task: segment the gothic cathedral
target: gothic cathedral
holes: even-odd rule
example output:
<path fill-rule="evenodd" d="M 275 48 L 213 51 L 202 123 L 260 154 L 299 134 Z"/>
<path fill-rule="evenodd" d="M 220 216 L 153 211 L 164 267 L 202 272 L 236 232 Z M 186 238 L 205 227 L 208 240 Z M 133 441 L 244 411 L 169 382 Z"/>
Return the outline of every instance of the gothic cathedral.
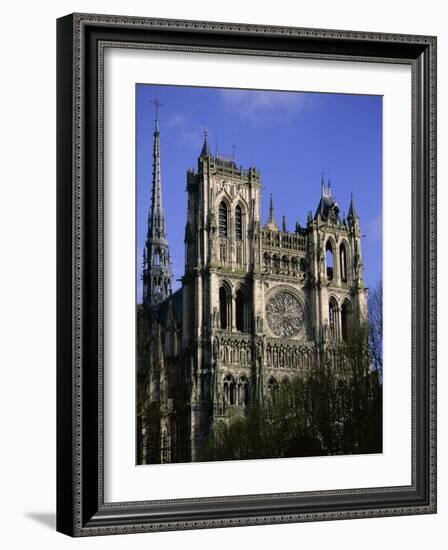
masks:
<path fill-rule="evenodd" d="M 262 185 L 260 172 L 254 167 L 244 168 L 236 164 L 234 158 L 211 153 L 206 133 L 196 170 L 186 171 L 186 188 L 188 199 L 185 232 L 185 269 L 181 288 L 172 293 L 172 270 L 162 197 L 159 126 L 156 114 L 153 155 L 152 192 L 143 262 L 143 304 L 137 311 L 141 352 L 138 365 L 142 382 L 137 428 L 138 464 L 200 461 L 200 449 L 216 422 L 230 422 L 235 415 L 243 415 L 252 400 L 264 403 L 271 399 L 279 385 L 318 367 L 337 344 L 347 338 L 350 324 L 363 322 L 367 316 L 367 290 L 364 285 L 359 217 L 352 196 L 346 220 L 342 216 L 329 184 L 322 182 L 320 201 L 314 216 L 309 212 L 305 228 L 297 223 L 294 231 L 288 231 L 284 217 L 280 227 L 276 221 L 272 195 L 266 224 L 261 218 Z"/>

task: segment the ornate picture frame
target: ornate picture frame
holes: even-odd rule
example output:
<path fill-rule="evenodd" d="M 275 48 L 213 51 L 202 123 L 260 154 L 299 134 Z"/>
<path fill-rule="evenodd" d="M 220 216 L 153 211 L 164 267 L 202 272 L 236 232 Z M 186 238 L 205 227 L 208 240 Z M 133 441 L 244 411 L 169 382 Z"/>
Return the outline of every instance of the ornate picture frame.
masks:
<path fill-rule="evenodd" d="M 57 20 L 57 232 L 58 349 L 57 353 L 57 530 L 71 536 L 81 536 L 341 519 L 436 513 L 436 41 L 436 37 L 193 21 L 85 14 L 73 14 Z M 154 500 L 149 487 L 147 499 L 140 501 L 106 502 L 104 496 L 104 288 L 104 198 L 103 175 L 104 133 L 104 52 L 107 47 L 195 52 L 325 60 L 409 65 L 412 72 L 412 183 L 412 271 L 409 275 L 412 288 L 412 396 L 412 480 L 411 485 L 294 492 L 286 492 Z"/>

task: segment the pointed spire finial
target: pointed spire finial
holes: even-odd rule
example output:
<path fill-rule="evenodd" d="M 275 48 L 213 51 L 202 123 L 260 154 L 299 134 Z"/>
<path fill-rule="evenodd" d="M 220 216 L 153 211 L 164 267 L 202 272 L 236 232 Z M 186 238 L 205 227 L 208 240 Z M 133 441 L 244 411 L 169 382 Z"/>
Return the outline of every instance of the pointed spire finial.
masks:
<path fill-rule="evenodd" d="M 328 177 L 326 186 L 324 179 L 324 174 L 322 171 L 321 184 L 321 197 L 331 197 L 331 185 L 330 178 Z"/>
<path fill-rule="evenodd" d="M 270 215 L 269 214 L 270 220 L 271 221 L 273 221 L 274 217 L 274 213 L 273 196 L 271 192 L 270 197 L 270 205 L 269 209 Z"/>
<path fill-rule="evenodd" d="M 210 156 L 210 150 L 208 140 L 208 129 L 206 124 L 205 123 L 204 130 L 204 141 L 200 156 L 200 158 L 206 158 L 206 157 Z"/>
<path fill-rule="evenodd" d="M 151 100 L 151 103 L 153 103 L 155 107 L 155 132 L 157 133 L 159 132 L 158 121 L 158 111 L 161 106 L 163 106 L 163 104 L 157 98 L 153 100 Z"/>
<path fill-rule="evenodd" d="M 285 214 L 283 214 L 282 219 L 282 230 L 283 232 L 287 232 L 287 229 L 286 218 Z"/>
<path fill-rule="evenodd" d="M 348 221 L 352 221 L 356 219 L 360 219 L 355 205 L 353 193 L 351 191 L 351 197 L 349 209 L 347 219 Z"/>
<path fill-rule="evenodd" d="M 278 227 L 275 220 L 274 209 L 273 196 L 271 192 L 270 197 L 269 212 L 269 216 L 267 224 L 267 228 L 273 230 L 278 230 Z"/>

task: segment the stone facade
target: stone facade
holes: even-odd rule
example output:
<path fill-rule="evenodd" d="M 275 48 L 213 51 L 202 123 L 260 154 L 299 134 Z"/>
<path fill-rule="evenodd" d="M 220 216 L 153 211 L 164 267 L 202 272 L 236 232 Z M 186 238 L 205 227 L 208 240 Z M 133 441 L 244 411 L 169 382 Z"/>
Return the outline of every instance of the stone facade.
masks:
<path fill-rule="evenodd" d="M 182 462 L 198 460 L 201 446 L 216 421 L 228 421 L 236 415 L 244 415 L 247 406 L 253 399 L 263 403 L 271 398 L 278 385 L 321 365 L 323 355 L 347 336 L 350 324 L 362 322 L 367 316 L 367 290 L 364 286 L 359 219 L 352 196 L 347 219 L 342 219 L 329 182 L 321 185 L 321 198 L 314 217 L 310 211 L 305 228 L 296 223 L 295 231 L 288 231 L 284 217 L 281 229 L 276 222 L 272 195 L 268 220 L 264 224 L 261 218 L 262 185 L 260 172 L 254 166 L 246 169 L 236 164 L 234 159 L 211 154 L 206 134 L 196 169 L 187 171 L 188 202 L 185 235 L 185 270 L 181 289 L 172 294 L 168 244 L 163 230 L 154 243 L 154 219 L 164 219 L 161 203 L 160 156 L 159 144 L 154 149 L 153 198 L 149 216 L 148 235 L 144 260 L 144 315 L 148 322 L 150 340 L 143 401 L 150 412 L 139 419 L 140 462 Z M 162 248 L 167 265 L 154 264 L 154 247 Z M 170 282 L 154 294 L 153 280 Z M 159 140 L 159 132 L 156 126 L 155 143 Z"/>

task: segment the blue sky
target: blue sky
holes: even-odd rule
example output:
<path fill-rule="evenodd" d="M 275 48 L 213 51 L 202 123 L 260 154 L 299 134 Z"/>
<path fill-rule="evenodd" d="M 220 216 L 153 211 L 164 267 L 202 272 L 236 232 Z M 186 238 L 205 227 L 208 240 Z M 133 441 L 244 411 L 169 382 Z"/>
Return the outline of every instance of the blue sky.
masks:
<path fill-rule="evenodd" d="M 262 219 L 268 219 L 269 193 L 273 194 L 276 218 L 279 224 L 284 213 L 289 231 L 293 230 L 298 219 L 305 226 L 308 210 L 314 214 L 320 198 L 322 172 L 326 181 L 330 178 L 333 192 L 342 212 L 347 213 L 352 191 L 360 217 L 366 284 L 373 287 L 382 277 L 382 97 L 362 95 L 284 92 L 169 86 L 138 84 L 136 88 L 137 242 L 138 302 L 142 300 L 141 267 L 151 195 L 152 151 L 154 124 L 154 106 L 150 101 L 157 97 L 163 105 L 159 111 L 163 197 L 169 242 L 173 261 L 174 289 L 179 288 L 184 266 L 184 232 L 186 213 L 186 170 L 196 167 L 207 126 L 211 151 L 231 155 L 234 150 L 236 163 L 245 167 L 256 166 L 261 172 L 263 186 Z"/>

